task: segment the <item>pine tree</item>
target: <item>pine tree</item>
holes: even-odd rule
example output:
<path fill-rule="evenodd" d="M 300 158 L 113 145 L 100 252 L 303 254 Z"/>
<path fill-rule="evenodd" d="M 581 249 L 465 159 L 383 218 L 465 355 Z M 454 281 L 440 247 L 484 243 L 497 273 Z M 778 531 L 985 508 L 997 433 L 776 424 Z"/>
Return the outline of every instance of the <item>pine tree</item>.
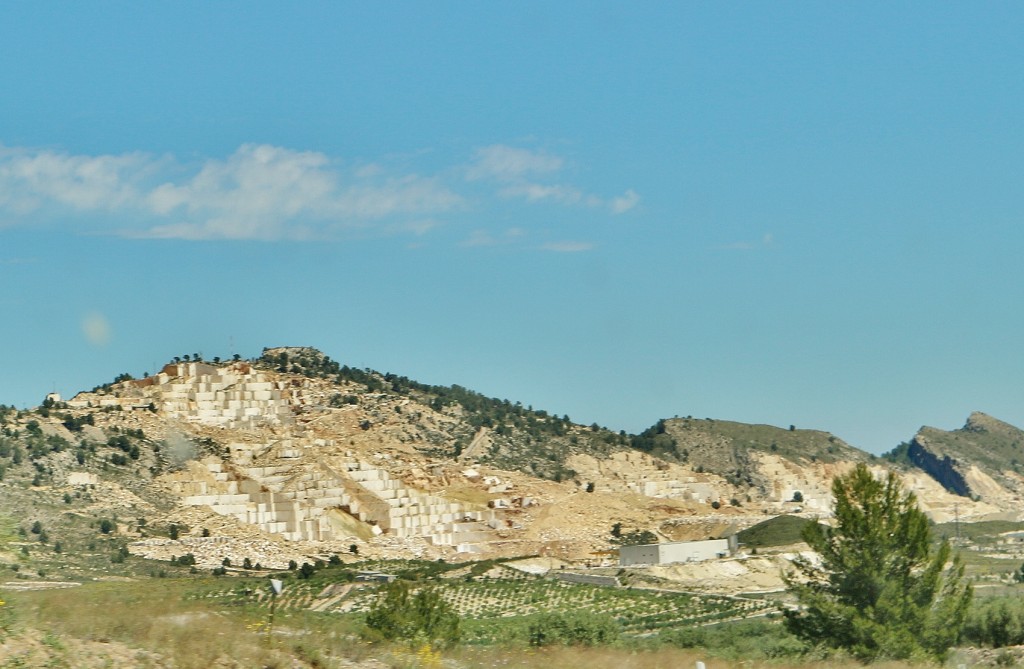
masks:
<path fill-rule="evenodd" d="M 970 604 L 971 590 L 958 557 L 952 556 L 948 541 L 933 547 L 930 525 L 912 493 L 905 493 L 894 473 L 879 481 L 862 462 L 850 473 L 834 480 L 832 490 L 835 500 L 835 524 L 831 528 L 815 523 L 807 526 L 802 537 L 820 557 L 820 562 L 797 561 L 798 572 L 787 577 L 789 588 L 799 598 L 800 608 L 787 613 L 787 628 L 807 642 L 846 650 L 864 662 L 881 658 L 942 660 L 948 648 L 956 642 Z"/>

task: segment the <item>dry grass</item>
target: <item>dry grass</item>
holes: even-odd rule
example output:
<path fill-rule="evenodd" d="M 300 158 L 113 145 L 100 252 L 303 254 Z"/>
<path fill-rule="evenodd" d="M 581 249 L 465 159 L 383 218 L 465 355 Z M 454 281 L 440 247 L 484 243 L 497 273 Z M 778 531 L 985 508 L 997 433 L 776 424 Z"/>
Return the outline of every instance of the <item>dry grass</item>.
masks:
<path fill-rule="evenodd" d="M 3 593 L 4 609 L 16 619 L 10 637 L 0 641 L 0 667 L 65 667 L 77 669 L 116 667 L 195 669 L 341 669 L 364 668 L 423 669 L 432 666 L 459 669 L 692 669 L 700 659 L 708 669 L 808 669 L 820 667 L 859 669 L 862 665 L 849 661 L 810 662 L 730 660 L 715 658 L 697 649 L 662 648 L 642 651 L 619 647 L 555 647 L 538 649 L 521 647 L 467 646 L 444 652 L 442 658 L 424 655 L 415 648 L 370 646 L 354 640 L 352 622 L 336 616 L 279 610 L 271 644 L 266 633 L 266 610 L 227 604 L 223 598 L 185 598 L 198 587 L 195 580 L 155 579 L 129 582 L 90 583 L 78 588 Z M 910 669 L 906 663 L 878 663 L 871 669 Z"/>
<path fill-rule="evenodd" d="M 54 638 L 92 643 L 114 643 L 158 653 L 176 667 L 183 669 L 207 669 L 211 667 L 267 667 L 284 666 L 291 653 L 270 647 L 258 619 L 243 611 L 219 611 L 200 601 L 187 601 L 182 598 L 182 585 L 173 581 L 162 580 L 149 582 L 88 584 L 82 588 L 14 593 L 7 596 L 7 603 L 15 612 L 18 629 L 49 635 Z"/>
<path fill-rule="evenodd" d="M 832 660 L 827 662 L 740 661 L 717 659 L 699 651 L 664 648 L 659 650 L 638 652 L 626 649 L 602 647 L 594 648 L 566 647 L 554 647 L 513 652 L 496 649 L 465 649 L 451 653 L 449 657 L 455 659 L 466 669 L 639 669 L 692 669 L 698 660 L 704 662 L 708 669 L 805 669 L 824 667 L 831 669 L 864 669 L 864 665 L 851 661 Z M 905 663 L 884 662 L 871 665 L 871 669 L 908 669 L 912 666 Z"/>

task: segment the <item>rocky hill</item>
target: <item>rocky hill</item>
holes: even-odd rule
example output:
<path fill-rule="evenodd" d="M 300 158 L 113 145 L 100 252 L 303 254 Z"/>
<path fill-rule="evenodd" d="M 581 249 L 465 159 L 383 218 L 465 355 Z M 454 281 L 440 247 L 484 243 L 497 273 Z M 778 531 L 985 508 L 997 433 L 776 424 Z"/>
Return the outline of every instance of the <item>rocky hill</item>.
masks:
<path fill-rule="evenodd" d="M 745 490 L 747 495 L 770 500 L 779 497 L 791 497 L 797 493 L 804 499 L 825 501 L 832 476 L 849 464 L 869 459 L 869 455 L 847 444 L 836 436 L 821 431 L 748 424 L 720 420 L 686 418 L 664 419 L 633 441 L 634 447 L 687 463 L 696 470 L 717 474 L 732 485 Z M 787 477 L 786 472 L 809 474 L 801 478 Z"/>
<path fill-rule="evenodd" d="M 925 472 L 950 492 L 959 496 L 977 500 L 982 499 L 1004 508 L 1009 512 L 1019 508 L 1024 490 L 1024 478 L 1021 471 L 1024 466 L 1024 431 L 1016 427 L 979 412 L 971 414 L 962 428 L 950 432 L 927 426 L 921 428 L 911 441 L 903 443 L 885 457 L 890 461 L 911 466 Z"/>
<path fill-rule="evenodd" d="M 175 359 L 155 375 L 134 379 L 127 375 L 66 400 L 53 396 L 32 411 L 0 410 L 0 534 L 64 571 L 99 555 L 135 555 L 168 562 L 186 556 L 202 567 L 247 563 L 273 569 L 308 560 L 415 557 L 452 560 L 483 556 L 540 555 L 601 564 L 612 556 L 611 527 L 673 540 L 721 536 L 783 512 L 817 518 L 831 513 L 830 479 L 865 459 L 881 470 L 886 464 L 821 431 L 686 418 L 665 419 L 638 436 L 614 432 L 457 387 L 430 386 L 399 376 L 343 366 L 313 348 L 269 348 L 257 360 Z M 994 517 L 1005 510 L 994 503 L 1015 493 L 987 491 L 974 501 L 949 491 L 920 470 L 906 468 L 902 476 L 936 520 Z M 999 434 L 1005 442 L 1011 432 L 976 420 L 970 435 Z M 967 472 L 968 483 L 982 480 Z"/>

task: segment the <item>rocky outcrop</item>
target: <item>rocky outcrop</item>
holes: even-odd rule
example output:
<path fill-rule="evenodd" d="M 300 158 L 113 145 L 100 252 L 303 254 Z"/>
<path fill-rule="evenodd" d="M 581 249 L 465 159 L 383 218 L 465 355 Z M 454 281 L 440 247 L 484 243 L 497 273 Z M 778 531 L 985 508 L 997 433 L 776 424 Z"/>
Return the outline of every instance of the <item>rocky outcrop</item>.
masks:
<path fill-rule="evenodd" d="M 911 441 L 907 451 L 907 455 L 912 464 L 921 469 L 939 483 L 948 491 L 960 496 L 969 497 L 971 492 L 959 463 L 948 455 L 941 455 L 929 450 L 924 437 L 919 434 Z"/>

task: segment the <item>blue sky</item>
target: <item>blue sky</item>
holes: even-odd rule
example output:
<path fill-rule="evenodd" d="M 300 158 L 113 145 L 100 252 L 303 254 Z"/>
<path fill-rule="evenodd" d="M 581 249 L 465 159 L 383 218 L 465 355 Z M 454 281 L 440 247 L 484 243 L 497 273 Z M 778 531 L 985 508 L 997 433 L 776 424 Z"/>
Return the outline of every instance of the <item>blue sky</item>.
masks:
<path fill-rule="evenodd" d="M 69 396 L 126 372 L 139 375 L 182 353 L 255 356 L 264 346 L 314 345 L 343 364 L 399 373 L 427 383 L 453 384 L 633 433 L 674 414 L 825 429 L 873 453 L 890 449 L 925 424 L 954 429 L 975 409 L 1024 426 L 1022 276 L 1024 51 L 1019 38 L 1024 9 L 1011 3 L 450 3 L 6 3 L 0 23 L 0 404 L 35 405 L 52 389 Z"/>

